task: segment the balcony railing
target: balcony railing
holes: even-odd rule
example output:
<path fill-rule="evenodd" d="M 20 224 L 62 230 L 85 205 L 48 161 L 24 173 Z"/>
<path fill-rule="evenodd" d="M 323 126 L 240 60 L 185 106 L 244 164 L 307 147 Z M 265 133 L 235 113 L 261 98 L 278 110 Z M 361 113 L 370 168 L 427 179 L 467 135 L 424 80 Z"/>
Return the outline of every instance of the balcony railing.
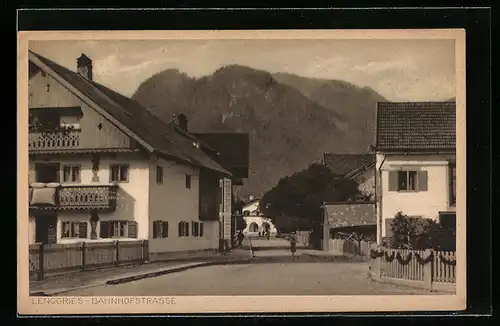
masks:
<path fill-rule="evenodd" d="M 30 188 L 30 209 L 61 210 L 94 210 L 113 212 L 116 207 L 117 192 L 118 186 L 116 185 L 62 185 L 54 189 L 54 202 L 48 205 L 46 202 L 40 203 L 33 200 L 33 192 L 42 189 L 51 189 L 49 188 Z"/>
<path fill-rule="evenodd" d="M 29 150 L 54 150 L 75 149 L 79 148 L 80 144 L 80 130 L 72 130 L 71 131 L 61 132 L 29 132 Z"/>

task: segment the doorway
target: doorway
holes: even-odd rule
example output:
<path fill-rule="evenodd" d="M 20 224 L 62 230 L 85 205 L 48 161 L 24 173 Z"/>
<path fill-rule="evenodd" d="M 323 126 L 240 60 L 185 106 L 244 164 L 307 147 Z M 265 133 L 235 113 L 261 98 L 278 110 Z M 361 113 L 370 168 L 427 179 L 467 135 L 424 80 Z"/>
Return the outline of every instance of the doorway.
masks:
<path fill-rule="evenodd" d="M 47 183 L 56 182 L 60 182 L 60 164 L 58 163 L 35 163 L 36 182 Z"/>
<path fill-rule="evenodd" d="M 56 212 L 40 212 L 35 215 L 36 230 L 35 233 L 35 239 L 37 243 L 51 244 L 57 242 L 57 221 L 58 217 Z"/>

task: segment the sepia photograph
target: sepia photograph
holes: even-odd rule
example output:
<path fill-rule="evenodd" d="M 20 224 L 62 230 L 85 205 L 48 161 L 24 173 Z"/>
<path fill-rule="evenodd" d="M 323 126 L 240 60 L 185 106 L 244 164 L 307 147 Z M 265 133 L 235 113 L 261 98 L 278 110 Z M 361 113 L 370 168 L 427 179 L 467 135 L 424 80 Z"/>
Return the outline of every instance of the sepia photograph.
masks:
<path fill-rule="evenodd" d="M 35 314 L 249 311 L 374 311 L 409 310 L 460 310 L 465 308 L 465 34 L 463 30 L 309 31 L 19 32 L 18 181 L 18 267 L 19 311 Z"/>

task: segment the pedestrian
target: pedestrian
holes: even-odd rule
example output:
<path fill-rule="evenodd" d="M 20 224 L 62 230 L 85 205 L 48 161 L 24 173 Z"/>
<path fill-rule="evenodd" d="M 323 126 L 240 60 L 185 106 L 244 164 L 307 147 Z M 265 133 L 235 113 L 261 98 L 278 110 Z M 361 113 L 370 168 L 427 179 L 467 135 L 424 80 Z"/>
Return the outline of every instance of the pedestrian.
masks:
<path fill-rule="evenodd" d="M 295 257 L 296 247 L 296 240 L 294 234 L 292 234 L 290 241 L 290 248 L 292 255 L 292 257 Z"/>
<path fill-rule="evenodd" d="M 269 240 L 270 238 L 270 233 L 268 230 L 266 233 L 266 239 Z"/>
<path fill-rule="evenodd" d="M 244 235 L 242 231 L 240 230 L 238 233 L 237 238 L 238 236 L 238 247 L 241 248 L 242 248 L 242 242 L 244 238 Z"/>

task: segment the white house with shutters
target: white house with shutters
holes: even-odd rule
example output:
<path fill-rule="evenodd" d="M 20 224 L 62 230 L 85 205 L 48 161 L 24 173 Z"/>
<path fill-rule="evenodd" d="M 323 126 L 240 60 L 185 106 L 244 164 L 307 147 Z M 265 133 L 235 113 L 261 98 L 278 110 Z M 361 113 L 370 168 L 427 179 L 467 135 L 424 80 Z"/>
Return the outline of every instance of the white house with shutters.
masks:
<path fill-rule="evenodd" d="M 376 143 L 376 170 L 377 236 L 379 244 L 383 237 L 391 237 L 391 221 L 398 212 L 411 216 L 435 219 L 443 224 L 455 225 L 456 185 L 456 106 L 455 102 L 414 102 L 396 103 L 384 102 L 378 103 L 377 112 Z"/>
<path fill-rule="evenodd" d="M 220 242 L 221 220 L 222 184 L 231 186 L 232 174 L 219 156 L 219 151 L 188 131 L 186 117 L 180 114 L 176 122 L 168 123 L 161 120 L 136 102 L 92 80 L 92 60 L 83 54 L 77 60 L 76 72 L 64 67 L 40 55 L 29 51 L 29 229 L 27 233 L 29 243 L 50 243 L 101 242 L 120 240 L 147 240 L 151 260 L 165 252 L 171 252 L 218 249 Z M 224 211 L 231 212 L 231 208 L 224 205 Z"/>

